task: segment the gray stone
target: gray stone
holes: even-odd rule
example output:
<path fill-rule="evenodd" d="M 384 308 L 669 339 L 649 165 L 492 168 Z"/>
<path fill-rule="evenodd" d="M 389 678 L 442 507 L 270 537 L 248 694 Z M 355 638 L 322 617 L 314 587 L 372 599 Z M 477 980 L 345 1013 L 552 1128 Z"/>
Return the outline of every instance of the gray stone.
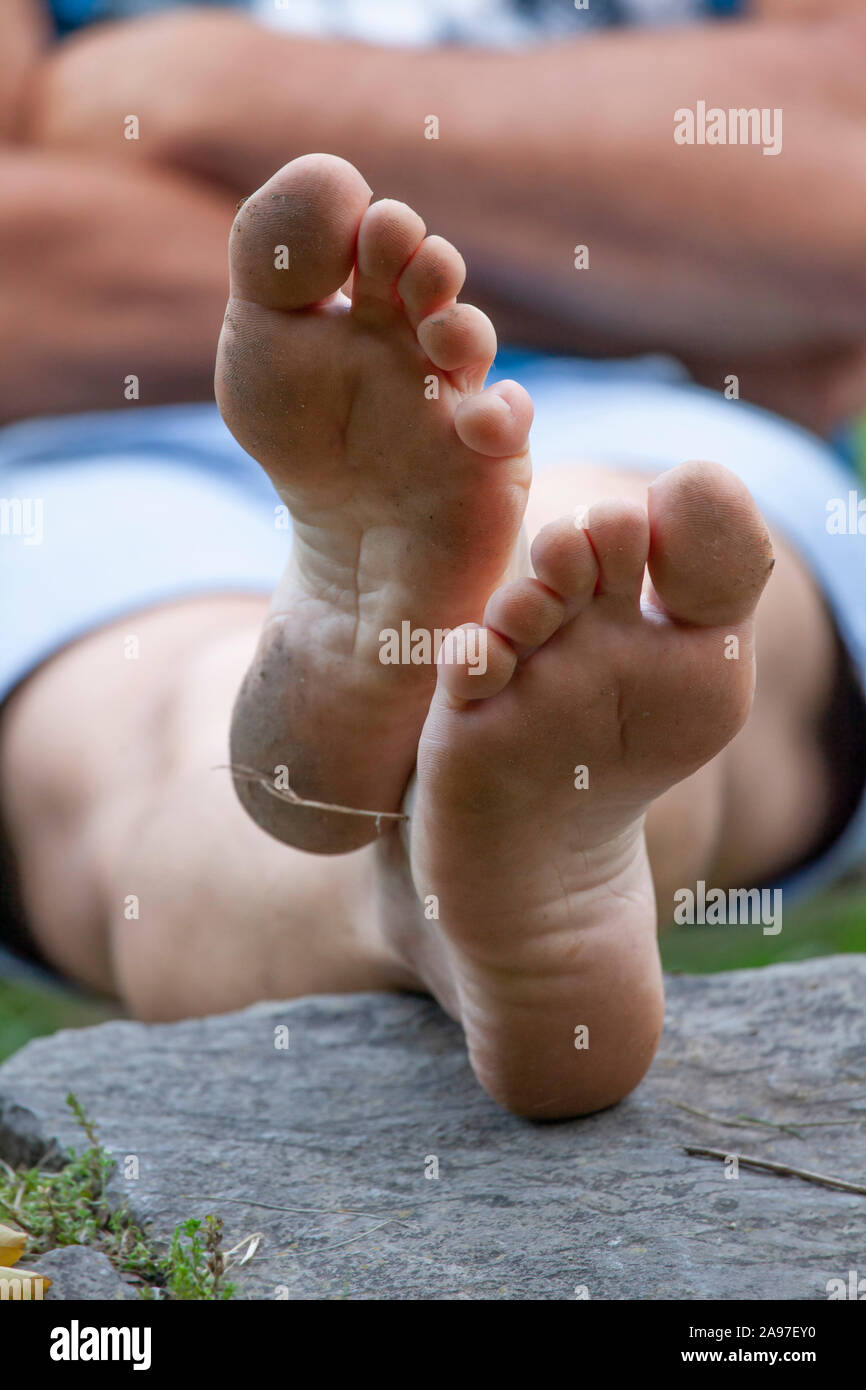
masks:
<path fill-rule="evenodd" d="M 534 1125 L 502 1112 L 478 1087 L 467 1065 L 460 1030 L 424 998 L 371 995 L 312 998 L 167 1026 L 117 1022 L 32 1042 L 0 1068 L 3 1123 L 1 1151 L 14 1151 L 15 1134 L 81 1148 L 81 1139 L 63 1101 L 74 1090 L 118 1161 L 111 1195 L 126 1199 L 162 1240 L 187 1216 L 222 1215 L 228 1246 L 257 1231 L 265 1236 L 255 1256 L 234 1274 L 242 1296 L 255 1299 L 570 1299 L 582 1285 L 591 1299 L 825 1299 L 827 1280 L 866 1267 L 866 1198 L 739 1165 L 739 1177 L 726 1178 L 724 1162 L 688 1155 L 686 1144 L 770 1159 L 863 1184 L 866 1177 L 866 957 L 846 956 L 721 975 L 670 978 L 665 1038 L 649 1076 L 631 1097 L 605 1113 L 565 1123 Z M 280 1027 L 289 1029 L 289 1048 L 275 1047 Z M 739 1127 L 720 1122 L 745 1115 L 754 1121 Z"/>
<path fill-rule="evenodd" d="M 74 1245 L 57 1249 L 28 1261 L 28 1267 L 34 1267 L 53 1281 L 51 1287 L 45 1290 L 44 1300 L 75 1300 L 90 1301 L 139 1300 L 138 1287 L 124 1282 L 108 1258 L 101 1252 L 91 1247 Z"/>
<path fill-rule="evenodd" d="M 38 1118 L 31 1110 L 0 1094 L 0 1154 L 6 1162 L 14 1167 L 33 1166 L 39 1161 L 48 1171 L 55 1171 L 63 1166 L 63 1147 L 55 1140 L 46 1140 Z"/>

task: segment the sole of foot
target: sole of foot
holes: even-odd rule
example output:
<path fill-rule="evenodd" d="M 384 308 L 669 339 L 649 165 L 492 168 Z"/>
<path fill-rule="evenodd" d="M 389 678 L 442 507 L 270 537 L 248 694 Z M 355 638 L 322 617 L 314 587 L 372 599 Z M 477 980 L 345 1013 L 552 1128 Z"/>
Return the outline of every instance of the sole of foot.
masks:
<path fill-rule="evenodd" d="M 513 381 L 482 389 L 496 350 L 494 327 L 478 309 L 456 301 L 466 273 L 462 257 L 407 206 L 387 199 L 370 204 L 371 191 L 355 167 L 331 155 L 308 155 L 289 163 L 242 205 L 230 238 L 230 296 L 218 351 L 216 390 L 222 416 L 239 442 L 263 466 L 293 521 L 292 553 L 234 712 L 231 753 L 239 796 L 266 831 L 300 848 L 321 852 L 348 851 L 376 838 L 377 815 L 343 814 L 329 806 L 396 816 L 415 761 L 417 742 L 437 679 L 433 657 L 444 632 L 469 616 L 480 618 L 489 595 L 507 572 L 517 539 L 530 481 L 528 438 L 532 409 L 528 394 Z"/>
<path fill-rule="evenodd" d="M 660 794 L 720 753 L 747 718 L 754 690 L 753 612 L 773 565 L 769 536 L 751 497 L 735 475 L 714 464 L 692 463 L 673 469 L 651 484 L 647 509 L 627 500 L 594 503 L 580 525 L 570 517 L 543 528 L 532 547 L 535 577 L 508 584 L 492 594 L 472 642 L 486 651 L 485 672 L 465 661 L 457 633 L 448 639 L 435 696 L 421 737 L 409 835 L 413 884 L 429 918 L 418 931 L 416 959 L 424 959 L 423 935 L 442 934 L 437 991 L 465 1028 L 472 1065 L 486 1091 L 513 1111 L 542 1119 L 595 1111 L 624 1097 L 643 1076 L 655 1052 L 663 1020 L 663 991 L 656 939 L 656 908 L 643 831 L 646 808 Z"/>

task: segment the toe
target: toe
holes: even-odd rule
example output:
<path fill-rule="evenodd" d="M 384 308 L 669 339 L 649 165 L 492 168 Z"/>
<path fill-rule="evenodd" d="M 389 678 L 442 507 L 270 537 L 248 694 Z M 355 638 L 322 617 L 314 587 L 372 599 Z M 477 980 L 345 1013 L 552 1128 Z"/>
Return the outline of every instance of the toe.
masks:
<path fill-rule="evenodd" d="M 500 692 L 509 682 L 516 666 L 517 657 L 512 647 L 495 632 L 472 623 L 467 623 L 449 633 L 442 644 L 437 660 L 437 690 L 449 705 L 460 705 L 468 701 L 488 698 Z"/>
<path fill-rule="evenodd" d="M 601 499 L 591 506 L 583 522 L 583 527 L 590 541 L 599 568 L 596 595 L 624 598 L 639 602 L 649 547 L 649 523 L 646 509 L 634 501 L 619 498 Z"/>
<path fill-rule="evenodd" d="M 396 286 L 411 324 L 416 328 L 422 319 L 454 301 L 465 283 L 466 264 L 459 252 L 443 237 L 432 235 L 423 241 L 403 271 Z"/>
<path fill-rule="evenodd" d="M 417 331 L 419 343 L 434 365 L 449 373 L 454 384 L 461 390 L 471 391 L 479 389 L 495 357 L 497 344 L 495 331 L 489 318 L 473 305 L 454 303 L 428 316 L 419 323 Z"/>
<path fill-rule="evenodd" d="M 229 253 L 232 297 L 275 309 L 292 310 L 322 301 L 336 292 L 346 282 L 353 265 L 358 230 L 371 195 L 365 180 L 350 163 L 332 155 L 310 154 L 291 161 L 242 204 L 231 230 Z"/>
<path fill-rule="evenodd" d="M 390 310 L 400 306 L 397 284 L 402 272 L 424 239 L 426 229 L 420 216 L 404 203 L 389 199 L 383 199 L 369 207 L 362 219 L 357 237 L 357 263 L 353 282 L 352 301 L 354 315 L 361 317 L 380 314 L 383 306 Z"/>
<path fill-rule="evenodd" d="M 538 580 L 526 577 L 501 587 L 489 598 L 483 617 L 484 625 L 506 639 L 521 659 L 547 641 L 561 626 L 565 612 L 563 600 Z"/>
<path fill-rule="evenodd" d="M 772 548 L 766 526 L 747 488 L 734 473 L 716 463 L 688 462 L 663 474 L 649 487 L 648 500 L 650 531 L 649 571 L 656 594 L 670 616 L 685 623 L 704 626 L 734 625 L 750 616 L 773 568 Z"/>
<path fill-rule="evenodd" d="M 492 457 L 504 458 L 524 453 L 528 447 L 529 432 L 533 415 L 532 401 L 526 390 L 514 382 L 506 381 L 497 384 L 475 395 L 468 396 L 458 404 L 454 416 L 455 430 L 462 442 L 478 453 Z"/>
<path fill-rule="evenodd" d="M 590 540 L 577 517 L 563 517 L 545 526 L 538 534 L 532 544 L 531 559 L 536 574 L 542 583 L 564 599 L 568 616 L 573 616 L 592 598 L 599 576 L 599 568 Z"/>

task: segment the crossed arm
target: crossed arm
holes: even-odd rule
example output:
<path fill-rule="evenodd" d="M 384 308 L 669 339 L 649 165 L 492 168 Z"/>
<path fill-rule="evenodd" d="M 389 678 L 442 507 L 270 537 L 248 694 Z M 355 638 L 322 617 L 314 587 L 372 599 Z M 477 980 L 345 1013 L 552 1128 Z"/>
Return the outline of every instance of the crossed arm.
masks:
<path fill-rule="evenodd" d="M 140 375 L 143 401 L 207 397 L 214 343 L 225 294 L 225 239 L 235 204 L 288 159 L 311 148 L 328 149 L 356 162 L 378 195 L 401 197 L 422 207 L 431 227 L 457 241 L 470 263 L 469 296 L 493 312 L 504 338 L 578 352 L 674 351 L 710 383 L 736 372 L 743 391 L 817 424 L 866 399 L 861 361 L 866 317 L 866 159 L 862 153 L 866 103 L 862 83 L 866 28 L 859 17 L 808 24 L 753 23 L 661 33 L 625 32 L 512 53 L 442 50 L 412 52 L 275 35 L 233 12 L 179 11 L 162 18 L 105 26 L 49 51 L 33 35 L 18 47 L 10 99 L 0 105 L 2 176 L 11 193 L 0 216 L 0 250 L 12 291 L 0 316 L 0 346 L 15 342 L 13 372 L 0 387 L 0 417 L 121 405 L 124 375 Z M 754 147 L 681 147 L 673 142 L 673 111 L 702 99 L 710 105 L 783 108 L 783 154 L 768 160 Z M 589 247 L 589 270 L 574 269 L 574 246 Z M 140 139 L 124 139 L 124 120 L 138 117 Z M 439 119 L 438 139 L 426 139 L 431 114 Z"/>

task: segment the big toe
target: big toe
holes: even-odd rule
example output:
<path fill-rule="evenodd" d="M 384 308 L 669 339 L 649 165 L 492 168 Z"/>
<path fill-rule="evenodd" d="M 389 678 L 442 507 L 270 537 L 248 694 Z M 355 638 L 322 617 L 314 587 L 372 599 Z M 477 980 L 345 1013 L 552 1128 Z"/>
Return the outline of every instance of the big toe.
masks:
<path fill-rule="evenodd" d="M 325 154 L 311 154 L 296 158 L 277 172 L 241 206 L 232 228 L 229 251 L 232 296 L 274 309 L 293 310 L 322 301 L 338 291 L 352 272 L 359 227 L 372 192 L 356 168 L 342 158 Z"/>
<path fill-rule="evenodd" d="M 751 616 L 775 563 L 767 528 L 749 491 L 736 475 L 720 464 L 690 461 L 668 471 L 655 480 L 648 490 L 650 541 L 648 565 L 654 589 L 669 615 L 684 623 L 701 626 L 736 625 Z"/>

